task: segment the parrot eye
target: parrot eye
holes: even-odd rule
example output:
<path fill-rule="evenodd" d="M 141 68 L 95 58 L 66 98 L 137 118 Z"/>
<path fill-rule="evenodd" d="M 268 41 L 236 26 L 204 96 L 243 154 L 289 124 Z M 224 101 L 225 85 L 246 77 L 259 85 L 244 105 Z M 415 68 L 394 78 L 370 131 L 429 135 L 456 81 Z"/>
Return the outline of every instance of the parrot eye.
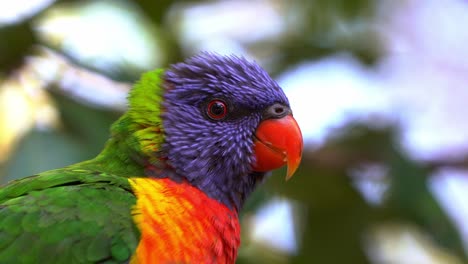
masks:
<path fill-rule="evenodd" d="M 214 120 L 220 120 L 224 118 L 227 114 L 228 110 L 226 103 L 224 101 L 217 99 L 210 101 L 207 105 L 207 116 Z"/>

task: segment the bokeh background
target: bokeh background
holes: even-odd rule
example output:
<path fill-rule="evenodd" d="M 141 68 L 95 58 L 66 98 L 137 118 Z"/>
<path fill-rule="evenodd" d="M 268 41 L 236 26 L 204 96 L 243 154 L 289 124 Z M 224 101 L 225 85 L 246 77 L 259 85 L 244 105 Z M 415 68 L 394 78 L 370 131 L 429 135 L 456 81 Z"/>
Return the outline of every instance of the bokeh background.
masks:
<path fill-rule="evenodd" d="M 92 1 L 42 0 L 0 0 L 0 183 L 94 157 L 102 148 L 108 136 L 108 127 L 126 108 L 125 96 L 130 86 L 144 71 L 176 62 L 204 50 L 245 56 L 257 61 L 279 82 L 289 97 L 294 113 L 303 131 L 306 146 L 302 164 L 297 174 L 288 182 L 284 181 L 285 170 L 278 170 L 249 200 L 242 213 L 242 245 L 237 263 L 468 263 L 468 58 L 468 2 L 461 0 L 316 0 L 203 1 L 97 0 Z"/>

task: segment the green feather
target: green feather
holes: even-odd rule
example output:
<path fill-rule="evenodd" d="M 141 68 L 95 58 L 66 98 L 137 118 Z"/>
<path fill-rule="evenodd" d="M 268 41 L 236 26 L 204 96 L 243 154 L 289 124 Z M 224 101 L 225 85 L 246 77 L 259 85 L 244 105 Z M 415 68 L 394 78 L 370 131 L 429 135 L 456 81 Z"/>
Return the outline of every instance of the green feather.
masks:
<path fill-rule="evenodd" d="M 132 219 L 131 210 L 136 201 L 127 177 L 143 177 L 144 168 L 134 160 L 144 159 L 150 162 L 158 162 L 149 158 L 164 140 L 159 115 L 162 98 L 161 83 L 162 69 L 145 73 L 129 94 L 129 110 L 111 128 L 111 136 L 104 149 L 96 158 L 67 167 L 46 172 L 9 183 L 0 190 L 0 263 L 128 263 L 138 243 L 140 234 Z"/>
<path fill-rule="evenodd" d="M 0 237 L 3 238 L 0 244 L 0 263 L 7 263 L 15 256 L 19 258 L 14 262 L 35 263 L 41 253 L 41 258 L 48 261 L 38 263 L 63 263 L 61 259 L 55 259 L 56 254 L 69 260 L 73 258 L 82 263 L 90 263 L 108 260 L 115 260 L 119 262 L 125 262 L 136 247 L 139 235 L 135 228 L 131 215 L 131 208 L 135 203 L 135 198 L 125 177 L 105 174 L 99 174 L 94 171 L 81 170 L 77 172 L 71 168 L 64 168 L 15 182 L 3 188 L 1 194 L 10 197 L 12 193 L 21 193 L 19 197 L 2 200 L 0 207 Z M 126 241 L 126 243 L 116 243 L 118 247 L 112 246 L 114 236 L 119 241 Z M 41 188 L 35 185 L 40 182 L 47 187 Z M 31 187 L 28 191 L 24 185 Z M 131 237 L 125 240 L 121 237 Z M 57 183 L 53 186 L 50 182 Z"/>

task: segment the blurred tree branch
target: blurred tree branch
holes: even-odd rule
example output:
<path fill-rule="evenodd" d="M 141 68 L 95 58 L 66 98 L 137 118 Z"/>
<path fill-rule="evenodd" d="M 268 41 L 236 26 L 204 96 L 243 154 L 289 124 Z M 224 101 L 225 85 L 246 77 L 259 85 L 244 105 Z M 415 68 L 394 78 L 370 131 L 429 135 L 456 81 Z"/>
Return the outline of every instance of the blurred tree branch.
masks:
<path fill-rule="evenodd" d="M 376 126 L 374 123 L 363 121 L 350 121 L 339 128 L 331 132 L 326 144 L 319 148 L 315 149 L 306 146 L 305 161 L 309 164 L 313 164 L 319 168 L 330 169 L 343 170 L 352 168 L 362 164 L 370 164 L 374 163 L 387 164 L 391 158 L 397 153 L 404 156 L 409 161 L 420 166 L 426 170 L 432 172 L 439 169 L 446 168 L 468 169 L 468 154 L 460 157 L 456 157 L 448 155 L 444 156 L 436 156 L 422 160 L 412 160 L 402 148 L 399 139 L 401 136 L 399 125 L 391 121 L 384 118 L 374 117 L 379 120 L 380 125 Z"/>
<path fill-rule="evenodd" d="M 378 155 L 357 149 L 351 150 L 353 151 L 344 150 L 338 146 L 325 146 L 315 151 L 305 150 L 308 152 L 304 155 L 306 158 L 304 162 L 313 164 L 318 167 L 326 169 L 333 169 L 340 170 L 354 167 L 359 164 L 380 163 L 386 162 Z M 468 155 L 460 158 L 455 158 L 448 156 L 422 160 L 414 162 L 419 163 L 430 171 L 434 171 L 445 168 L 468 169 Z"/>
<path fill-rule="evenodd" d="M 132 85 L 128 83 L 118 82 L 108 78 L 101 74 L 77 66 L 70 62 L 67 58 L 52 50 L 41 46 L 36 46 L 39 53 L 37 56 L 29 57 L 23 70 L 26 72 L 31 72 L 35 74 L 40 81 L 42 81 L 45 88 L 49 88 L 82 103 L 92 106 L 111 110 L 122 111 L 126 110 L 126 96 Z"/>

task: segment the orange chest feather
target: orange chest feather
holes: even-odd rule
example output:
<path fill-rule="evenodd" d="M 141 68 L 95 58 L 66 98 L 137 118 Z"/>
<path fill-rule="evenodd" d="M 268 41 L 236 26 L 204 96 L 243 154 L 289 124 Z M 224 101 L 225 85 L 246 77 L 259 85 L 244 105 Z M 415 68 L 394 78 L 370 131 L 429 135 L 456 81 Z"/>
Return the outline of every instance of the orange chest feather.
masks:
<path fill-rule="evenodd" d="M 140 241 L 131 263 L 234 263 L 237 255 L 237 251 L 240 241 L 240 230 L 237 213 L 230 210 L 222 204 L 208 197 L 201 191 L 185 183 L 176 183 L 167 179 L 131 178 L 129 181 L 137 197 L 137 201 L 132 211 L 133 217 L 141 233 Z"/>

